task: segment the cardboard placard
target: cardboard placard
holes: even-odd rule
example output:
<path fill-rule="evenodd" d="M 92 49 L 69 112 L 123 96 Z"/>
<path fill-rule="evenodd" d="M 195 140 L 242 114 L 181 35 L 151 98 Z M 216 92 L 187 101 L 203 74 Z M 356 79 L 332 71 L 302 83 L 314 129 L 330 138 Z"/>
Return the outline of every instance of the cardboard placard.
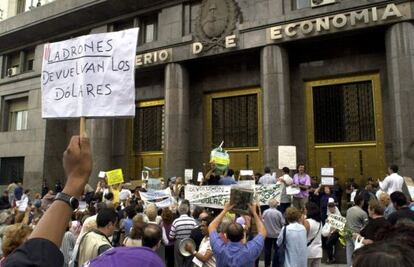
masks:
<path fill-rule="evenodd" d="M 107 181 L 108 185 L 112 185 L 121 184 L 124 182 L 124 178 L 123 176 L 122 169 L 117 169 L 110 171 L 106 172 Z"/>
<path fill-rule="evenodd" d="M 253 202 L 254 192 L 253 190 L 248 189 L 241 187 L 232 187 L 230 194 L 230 204 L 234 205 L 234 206 L 232 210 L 238 213 L 243 214 L 247 214 L 249 213 L 249 209 L 248 204 L 250 204 Z"/>
<path fill-rule="evenodd" d="M 335 182 L 334 181 L 334 177 L 321 177 L 321 184 L 324 185 L 328 185 L 333 186 Z"/>
<path fill-rule="evenodd" d="M 193 169 L 185 169 L 184 175 L 185 179 L 185 183 L 190 183 L 190 182 L 193 178 Z"/>
<path fill-rule="evenodd" d="M 327 223 L 333 228 L 340 230 L 343 230 L 345 227 L 346 222 L 346 218 L 342 216 L 333 214 L 330 214 L 327 219 L 326 222 Z"/>
<path fill-rule="evenodd" d="M 113 117 L 117 116 L 128 117 L 135 116 L 135 61 L 138 33 L 138 28 L 122 31 L 87 35 L 59 42 L 44 44 L 41 80 L 42 96 L 42 118 L 64 118 L 87 117 Z"/>
<path fill-rule="evenodd" d="M 332 168 L 328 167 L 330 168 L 321 168 L 321 176 L 334 176 L 334 168 Z"/>
<path fill-rule="evenodd" d="M 288 167 L 290 169 L 296 169 L 297 165 L 297 163 L 296 146 L 278 146 L 278 166 L 280 170 L 284 167 Z"/>

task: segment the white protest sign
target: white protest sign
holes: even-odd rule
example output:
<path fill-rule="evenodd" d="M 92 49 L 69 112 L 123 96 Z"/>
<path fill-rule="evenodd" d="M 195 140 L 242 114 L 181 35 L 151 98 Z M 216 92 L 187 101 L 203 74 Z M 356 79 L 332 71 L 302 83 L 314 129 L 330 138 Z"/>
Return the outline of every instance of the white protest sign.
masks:
<path fill-rule="evenodd" d="M 332 185 L 333 187 L 334 183 L 334 177 L 321 177 L 321 184 L 324 185 Z"/>
<path fill-rule="evenodd" d="M 238 181 L 237 182 L 237 183 L 239 186 L 251 188 L 255 186 L 255 180 L 240 180 Z"/>
<path fill-rule="evenodd" d="M 59 42 L 45 44 L 42 68 L 42 118 L 102 117 L 127 116 L 135 116 L 135 62 L 138 28 L 123 31 L 97 34 L 83 36 Z"/>
<path fill-rule="evenodd" d="M 147 181 L 147 189 L 150 190 L 160 190 L 161 188 L 161 180 L 157 178 L 148 178 Z"/>
<path fill-rule="evenodd" d="M 190 204 L 204 207 L 215 208 L 223 208 L 226 202 L 230 201 L 230 195 L 232 186 L 203 186 L 185 185 L 185 199 L 189 200 Z M 260 205 L 268 205 L 268 201 L 273 198 L 280 202 L 280 197 L 282 188 L 281 186 L 276 184 L 277 185 L 258 185 L 254 186 L 254 191 L 255 193 L 254 198 L 259 200 Z"/>
<path fill-rule="evenodd" d="M 343 230 L 345 226 L 346 222 L 346 218 L 339 215 L 331 214 L 330 214 L 327 219 L 326 222 L 327 223 L 333 228 L 340 230 Z"/>
<path fill-rule="evenodd" d="M 185 169 L 184 175 L 185 179 L 185 183 L 189 183 L 193 178 L 193 169 Z"/>
<path fill-rule="evenodd" d="M 105 178 L 106 174 L 106 172 L 104 171 L 100 171 L 98 175 L 99 178 Z"/>
<path fill-rule="evenodd" d="M 278 166 L 280 170 L 284 167 L 288 167 L 290 169 L 296 169 L 297 162 L 296 151 L 296 146 L 278 146 Z"/>
<path fill-rule="evenodd" d="M 197 181 L 198 182 L 202 182 L 204 178 L 203 175 L 203 173 L 202 172 L 198 172 Z"/>
<path fill-rule="evenodd" d="M 140 192 L 140 196 L 141 198 L 144 202 L 146 206 L 150 204 L 154 204 L 159 208 L 163 208 L 168 207 L 175 203 L 175 202 L 171 195 L 171 191 L 170 188 L 165 188 L 167 189 L 145 192 Z"/>
<path fill-rule="evenodd" d="M 252 176 L 254 175 L 253 170 L 240 170 L 240 176 Z"/>
<path fill-rule="evenodd" d="M 321 168 L 321 176 L 334 176 L 334 168 Z"/>

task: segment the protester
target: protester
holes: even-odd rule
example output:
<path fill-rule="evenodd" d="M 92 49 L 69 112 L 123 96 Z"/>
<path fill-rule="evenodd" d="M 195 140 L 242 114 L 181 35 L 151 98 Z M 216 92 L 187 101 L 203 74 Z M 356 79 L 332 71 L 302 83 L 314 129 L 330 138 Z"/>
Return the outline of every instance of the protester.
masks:
<path fill-rule="evenodd" d="M 216 261 L 211 248 L 209 235 L 208 228 L 211 222 L 212 222 L 212 218 L 210 216 L 204 217 L 202 218 L 200 226 L 203 236 L 203 238 L 197 251 L 191 244 L 187 243 L 185 248 L 190 254 L 194 256 L 193 261 L 193 262 L 196 266 L 209 267 L 215 267 L 216 265 Z"/>
<path fill-rule="evenodd" d="M 166 266 L 169 267 L 174 267 L 174 240 L 170 238 L 170 234 L 172 225 L 174 219 L 172 211 L 168 208 L 164 208 L 161 215 L 162 219 L 162 229 L 168 237 L 168 243 L 163 245 L 165 245 L 165 258 Z"/>
<path fill-rule="evenodd" d="M 3 254 L 3 258 L 0 262 L 0 266 L 5 266 L 3 262 L 6 258 L 22 244 L 25 243 L 28 237 L 31 233 L 32 232 L 32 228 L 25 224 L 21 223 L 16 223 L 18 224 L 14 224 L 7 227 L 3 236 L 2 247 Z"/>
<path fill-rule="evenodd" d="M 395 212 L 395 209 L 392 203 L 391 202 L 390 197 L 387 193 L 383 192 L 381 192 L 378 199 L 382 206 L 385 207 L 384 213 L 384 217 L 387 219 L 391 213 Z"/>
<path fill-rule="evenodd" d="M 276 184 L 276 177 L 275 177 L 271 174 L 271 170 L 270 167 L 266 167 L 265 166 L 264 171 L 265 174 L 259 178 L 258 183 L 263 185 L 267 185 Z"/>
<path fill-rule="evenodd" d="M 9 202 L 12 207 L 14 207 L 15 199 L 15 189 L 18 187 L 17 182 L 18 181 L 14 181 L 8 185 L 7 190 L 8 194 Z"/>
<path fill-rule="evenodd" d="M 303 266 L 307 266 L 307 235 L 305 227 L 301 224 L 299 222 L 302 216 L 302 214 L 297 208 L 293 207 L 286 208 L 285 218 L 289 224 L 283 227 L 279 235 L 277 242 L 278 247 L 280 248 L 284 242 L 286 247 L 284 258 L 285 256 L 284 265 L 286 267 Z"/>
<path fill-rule="evenodd" d="M 64 235 L 60 249 L 64 257 L 64 267 L 69 267 L 70 260 L 73 253 L 74 247 L 75 247 L 76 239 L 75 235 L 70 231 L 71 225 L 69 222 L 67 230 Z"/>
<path fill-rule="evenodd" d="M 286 193 L 286 188 L 291 185 L 292 185 L 293 181 L 289 174 L 290 172 L 289 168 L 283 166 L 282 170 L 283 174 L 282 176 L 278 178 L 278 182 L 280 183 L 282 187 L 281 191 L 280 204 L 278 207 L 279 211 L 283 214 L 288 207 L 290 207 L 291 203 L 291 199 L 292 197 Z"/>
<path fill-rule="evenodd" d="M 218 170 L 214 162 L 210 162 L 210 169 L 204 177 L 205 177 L 203 183 L 203 184 L 208 185 L 219 185 L 220 175 L 221 171 Z"/>
<path fill-rule="evenodd" d="M 173 224 L 172 224 L 170 233 L 169 238 L 173 240 L 176 240 L 174 248 L 175 249 L 174 254 L 175 266 L 187 266 L 191 263 L 191 259 L 182 255 L 179 251 L 179 245 L 181 241 L 186 238 L 189 238 L 191 233 L 192 229 L 196 227 L 196 222 L 193 218 L 188 215 L 189 210 L 189 206 L 183 202 L 179 207 L 178 210 L 180 217 L 174 220 Z"/>
<path fill-rule="evenodd" d="M 371 244 L 377 240 L 378 242 L 377 233 L 383 229 L 389 229 L 390 223 L 383 217 L 384 209 L 377 200 L 374 199 L 369 202 L 368 212 L 370 219 L 365 227 L 360 231 L 360 236 L 364 237 L 363 244 L 366 245 Z M 358 234 L 355 234 L 356 239 Z"/>
<path fill-rule="evenodd" d="M 322 236 L 327 238 L 326 242 L 325 243 L 325 249 L 327 253 L 327 264 L 331 264 L 336 262 L 335 254 L 336 252 L 336 244 L 339 238 L 339 235 L 338 230 L 332 227 L 325 221 L 323 227 L 321 231 Z M 329 198 L 328 203 L 327 218 L 328 218 L 330 214 L 341 216 L 341 214 L 335 203 L 334 198 Z"/>
<path fill-rule="evenodd" d="M 332 191 L 333 194 L 336 198 L 338 205 L 339 208 L 342 208 L 342 204 L 343 190 L 339 182 L 339 180 L 336 176 L 334 179 L 334 185 Z"/>
<path fill-rule="evenodd" d="M 97 229 L 92 230 L 85 234 L 82 238 L 79 245 L 79 249 L 77 259 L 77 263 L 81 266 L 86 262 L 93 259 L 104 252 L 112 247 L 111 242 L 108 238 L 113 235 L 115 229 L 115 225 L 117 221 L 117 214 L 113 209 L 109 208 L 105 208 L 100 211 L 97 216 L 96 223 L 97 221 Z"/>
<path fill-rule="evenodd" d="M 22 222 L 25 213 L 27 208 L 29 207 L 29 203 L 30 189 L 26 189 L 28 190 L 25 190 L 23 195 L 21 195 L 20 199 L 16 201 L 16 206 L 18 209 L 18 213 L 16 216 L 16 221 L 17 223 Z"/>
<path fill-rule="evenodd" d="M 134 217 L 137 213 L 134 207 L 133 206 L 129 206 L 124 209 L 127 216 L 126 218 L 121 221 L 120 228 L 122 229 L 126 236 L 128 236 L 132 228 L 133 224 L 133 219 Z"/>
<path fill-rule="evenodd" d="M 320 202 L 318 206 L 320 207 L 321 217 L 321 221 L 324 223 L 327 217 L 327 212 L 329 199 L 334 199 L 335 203 L 337 201 L 335 196 L 333 195 L 331 191 L 331 187 L 327 185 L 325 185 L 319 188 L 315 191 L 315 195 L 319 195 L 320 199 Z M 322 187 L 323 191 L 321 193 L 320 190 Z"/>
<path fill-rule="evenodd" d="M 311 180 L 308 174 L 305 173 L 305 165 L 303 164 L 299 164 L 298 167 L 298 173 L 294 175 L 293 180 L 293 184 L 299 188 L 301 192 L 293 196 L 293 203 L 292 201 L 293 206 L 302 211 L 304 210 L 306 205 L 308 201 L 309 193 L 308 191 L 311 185 Z"/>
<path fill-rule="evenodd" d="M 127 247 L 138 247 L 142 246 L 142 238 L 144 229 L 147 225 L 148 224 L 144 222 L 143 216 L 142 214 L 138 214 L 133 217 L 133 224 L 130 232 L 128 236 L 126 236 L 123 242 L 123 245 Z"/>
<path fill-rule="evenodd" d="M 245 235 L 243 227 L 239 224 L 235 223 L 231 223 L 226 230 L 226 236 L 229 242 L 225 242 L 218 236 L 217 229 L 224 216 L 234 207 L 228 203 L 226 203 L 223 210 L 210 224 L 208 228 L 211 246 L 215 257 L 217 266 L 240 267 L 252 267 L 262 251 L 267 233 L 264 225 L 260 217 L 257 212 L 257 204 L 249 205 L 250 211 L 254 217 L 256 226 L 257 226 L 258 235 L 251 240 L 245 243 L 241 242 Z"/>
<path fill-rule="evenodd" d="M 197 226 L 191 231 L 190 238 L 194 240 L 196 247 L 196 249 L 197 251 L 201 242 L 204 237 L 202 230 L 201 221 L 205 218 L 209 216 L 209 215 L 207 212 L 203 211 L 197 216 L 193 211 L 193 217 L 196 221 L 197 222 Z"/>
<path fill-rule="evenodd" d="M 354 200 L 355 205 L 347 210 L 346 217 L 346 227 L 354 233 L 359 233 L 362 229 L 368 222 L 368 216 L 366 212 L 362 208 L 364 203 L 362 195 L 357 195 Z M 352 255 L 355 248 L 353 239 L 348 238 L 346 242 L 346 248 L 347 266 L 350 267 L 352 266 Z"/>
<path fill-rule="evenodd" d="M 320 265 L 322 257 L 322 249 L 321 228 L 322 230 L 321 213 L 319 207 L 315 203 L 309 202 L 306 207 L 307 214 L 307 218 L 304 223 L 304 225 L 307 231 L 307 245 L 308 267 L 317 267 Z"/>
<path fill-rule="evenodd" d="M 237 184 L 237 183 L 234 178 L 234 171 L 231 169 L 227 169 L 226 174 L 222 177 L 221 177 L 219 181 L 219 185 L 228 185 Z"/>
<path fill-rule="evenodd" d="M 388 218 L 388 221 L 393 225 L 395 225 L 399 220 L 404 219 L 414 220 L 414 211 L 413 211 L 408 207 L 408 203 L 406 197 L 402 192 L 396 191 L 390 195 L 391 201 L 396 211 L 390 214 Z"/>
<path fill-rule="evenodd" d="M 21 198 L 23 194 L 23 187 L 21 182 L 19 182 L 18 181 L 17 186 L 14 191 L 15 202 L 16 201 L 21 200 Z"/>
<path fill-rule="evenodd" d="M 285 220 L 281 212 L 277 208 L 278 203 L 276 199 L 269 199 L 269 209 L 265 210 L 262 216 L 267 233 L 265 240 L 264 246 L 265 262 L 265 267 L 271 266 L 271 259 L 273 247 L 276 256 L 278 249 L 276 242 L 281 230 L 285 223 Z M 277 262 L 277 256 L 272 260 Z"/>
<path fill-rule="evenodd" d="M 394 192 L 396 191 L 400 191 L 401 193 L 404 182 L 404 178 L 398 174 L 398 166 L 396 165 L 390 165 L 388 169 L 388 174 L 389 174 L 382 182 L 378 180 L 380 189 L 390 195 Z"/>

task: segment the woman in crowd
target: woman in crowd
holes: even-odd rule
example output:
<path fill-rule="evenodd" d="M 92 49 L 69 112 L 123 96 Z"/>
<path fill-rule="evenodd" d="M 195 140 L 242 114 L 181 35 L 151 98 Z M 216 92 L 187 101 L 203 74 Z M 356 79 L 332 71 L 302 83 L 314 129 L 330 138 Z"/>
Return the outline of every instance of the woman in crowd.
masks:
<path fill-rule="evenodd" d="M 371 244 L 376 241 L 378 241 L 377 234 L 379 232 L 390 227 L 392 225 L 383 217 L 384 209 L 383 207 L 377 200 L 373 199 L 369 201 L 368 212 L 370 219 L 365 227 L 361 230 L 360 235 L 364 238 L 363 243 L 365 245 Z M 355 238 L 359 235 L 355 234 Z"/>
<path fill-rule="evenodd" d="M 10 254 L 18 247 L 25 242 L 31 233 L 33 229 L 29 226 L 25 224 L 21 223 L 17 223 L 12 225 L 8 226 L 4 233 L 2 243 L 3 258 L 0 259 L 0 266 L 2 266 L 2 264 L 1 264 L 6 257 Z"/>
<path fill-rule="evenodd" d="M 123 242 L 123 245 L 127 247 L 141 247 L 142 245 L 142 241 L 143 229 L 145 228 L 146 224 L 144 221 L 143 215 L 142 214 L 138 214 L 134 216 L 133 221 L 133 225 L 131 230 L 129 236 L 126 237 Z"/>
<path fill-rule="evenodd" d="M 165 246 L 165 258 L 166 266 L 169 267 L 174 267 L 174 241 L 169 238 L 170 233 L 172 224 L 174 220 L 173 214 L 171 210 L 168 208 L 164 208 L 161 215 L 162 219 L 162 226 L 163 230 L 168 238 L 168 242 Z"/>
<path fill-rule="evenodd" d="M 309 202 L 306 207 L 307 213 L 307 219 L 305 220 L 304 225 L 307 231 L 307 247 L 308 263 L 308 267 L 317 267 L 320 265 L 322 256 L 322 248 L 321 231 L 322 227 L 320 211 L 318 206 L 314 202 Z"/>
<path fill-rule="evenodd" d="M 324 187 L 323 185 L 321 189 L 324 191 L 322 193 L 318 188 L 315 192 L 315 194 L 320 196 L 320 205 L 321 219 L 323 223 L 324 223 L 327 217 L 327 210 L 329 199 L 332 198 L 336 201 L 336 199 L 334 195 L 332 194 L 330 186 L 325 185 Z"/>
<path fill-rule="evenodd" d="M 328 224 L 327 224 L 325 220 L 325 223 L 321 231 L 322 236 L 327 238 L 325 244 L 325 249 L 327 253 L 327 263 L 330 264 L 335 262 L 336 260 L 335 258 L 336 246 L 339 236 L 338 230 L 332 227 Z M 327 218 L 331 214 L 339 216 L 342 216 L 333 198 L 328 199 Z"/>
<path fill-rule="evenodd" d="M 281 247 L 282 243 L 286 242 L 285 259 L 284 266 L 286 267 L 307 266 L 307 236 L 305 227 L 301 224 L 299 222 L 303 214 L 297 209 L 292 207 L 286 209 L 285 216 L 286 219 L 289 224 L 282 229 L 277 241 L 278 247 Z M 284 236 L 284 232 L 286 232 L 285 237 Z"/>
<path fill-rule="evenodd" d="M 194 256 L 193 261 L 194 264 L 195 262 L 195 266 L 206 267 L 215 267 L 216 265 L 216 261 L 211 248 L 209 235 L 208 231 L 208 227 L 212 221 L 212 219 L 209 215 L 201 220 L 201 230 L 204 237 L 201 242 L 199 248 L 198 252 L 195 249 L 191 244 L 187 243 L 185 249 L 189 252 Z"/>

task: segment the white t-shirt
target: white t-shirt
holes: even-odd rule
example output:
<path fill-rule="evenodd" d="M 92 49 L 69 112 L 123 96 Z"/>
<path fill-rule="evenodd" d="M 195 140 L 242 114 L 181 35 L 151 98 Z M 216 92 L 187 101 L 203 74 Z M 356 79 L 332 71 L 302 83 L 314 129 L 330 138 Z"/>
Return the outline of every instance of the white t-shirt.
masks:
<path fill-rule="evenodd" d="M 29 198 L 28 197 L 26 194 L 23 194 L 21 198 L 21 200 L 17 201 L 16 205 L 18 206 L 18 211 L 21 212 L 25 212 L 27 207 L 28 207 Z"/>
<path fill-rule="evenodd" d="M 130 190 L 126 189 L 122 189 L 119 194 L 119 198 L 121 201 L 126 200 L 129 198 L 131 198 L 132 194 Z"/>
<path fill-rule="evenodd" d="M 307 254 L 309 259 L 322 258 L 322 243 L 321 238 L 322 224 L 312 219 L 307 219 L 308 223 L 310 224 L 310 228 L 309 232 L 307 236 L 307 242 L 310 242 L 313 238 L 313 242 L 307 247 Z"/>
<path fill-rule="evenodd" d="M 199 253 L 203 255 L 205 255 L 209 249 L 211 252 L 212 250 L 210 243 L 210 240 L 208 236 L 203 238 L 200 244 L 198 252 Z M 216 265 L 216 261 L 214 255 L 208 260 L 208 261 L 204 263 L 195 257 L 193 258 L 193 262 L 196 266 L 203 267 L 215 267 Z"/>
<path fill-rule="evenodd" d="M 381 182 L 379 182 L 379 187 L 380 185 L 381 190 L 385 191 L 388 195 L 391 195 L 393 192 L 398 191 L 402 192 L 402 187 L 404 182 L 404 178 L 396 173 L 392 173 L 392 174 L 388 176 Z"/>

